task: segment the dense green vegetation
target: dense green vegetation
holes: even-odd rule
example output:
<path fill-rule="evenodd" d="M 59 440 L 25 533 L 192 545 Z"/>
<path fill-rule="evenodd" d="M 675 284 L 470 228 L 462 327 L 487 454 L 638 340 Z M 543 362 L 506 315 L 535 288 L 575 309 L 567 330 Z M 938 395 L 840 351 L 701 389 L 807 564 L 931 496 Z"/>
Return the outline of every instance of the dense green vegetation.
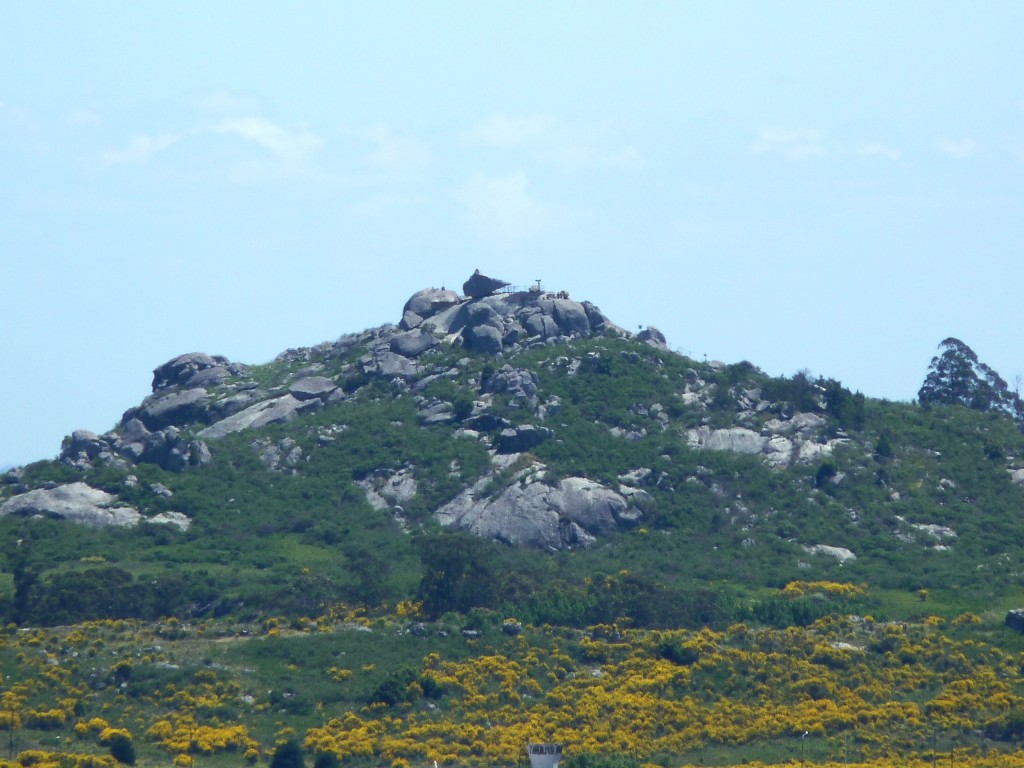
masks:
<path fill-rule="evenodd" d="M 558 404 L 544 422 L 556 435 L 532 449 L 532 459 L 544 463 L 549 481 L 581 475 L 615 488 L 620 473 L 639 466 L 650 470 L 642 521 L 636 529 L 603 537 L 593 549 L 550 554 L 519 550 L 436 529 L 430 512 L 488 471 L 489 457 L 480 440 L 452 436 L 453 425 L 422 426 L 416 406 L 423 398 L 451 402 L 461 420 L 497 368 L 494 360 L 445 346 L 426 355 L 439 375 L 415 393 L 373 376 L 359 381 L 351 398 L 287 424 L 234 434 L 212 444 L 212 465 L 174 473 L 149 464 L 80 468 L 44 461 L 7 477 L 8 491 L 82 479 L 149 513 L 173 509 L 193 520 L 187 533 L 154 524 L 129 531 L 84 529 L 49 520 L 3 519 L 5 588 L 0 605 L 4 621 L 53 625 L 88 619 L 234 615 L 245 621 L 268 612 L 302 617 L 339 601 L 371 607 L 404 599 L 420 599 L 430 614 L 514 605 L 530 621 L 584 625 L 628 617 L 638 626 L 720 626 L 748 618 L 761 590 L 799 578 L 841 578 L 910 594 L 927 589 L 933 605 L 1012 604 L 1022 585 L 1023 495 L 1008 472 L 1024 454 L 1024 438 L 1006 411 L 937 404 L 919 405 L 874 400 L 803 372 L 791 378 L 769 378 L 748 363 L 717 367 L 610 335 L 522 352 L 511 364 L 535 373 L 539 397 Z M 825 458 L 784 468 L 770 467 L 761 457 L 691 448 L 685 430 L 741 425 L 753 430 L 799 412 L 823 418 L 823 438 L 846 438 Z M 405 467 L 415 468 L 417 493 L 401 510 L 401 518 L 371 508 L 356 481 Z M 259 448 L 285 441 L 302 449 L 304 462 L 293 471 L 271 471 L 261 461 Z M 532 410 L 499 391 L 489 411 L 515 424 L 537 422 Z M 857 558 L 844 561 L 804 551 L 803 544 L 848 548 Z M 744 411 L 738 401 L 754 389 L 771 408 Z M 680 396 L 695 379 L 706 383 L 704 402 Z M 276 363 L 255 375 L 269 380 L 288 372 Z M 777 624 L 797 617 L 774 616 L 763 607 L 761 619 Z M 498 474 L 489 486 L 498 491 L 512 479 Z M 631 433 L 629 440 L 612 434 L 612 428 Z M 152 493 L 158 483 L 174 495 Z"/>
<path fill-rule="evenodd" d="M 95 529 L 50 519 L 0 518 L 0 619 L 9 626 L 0 639 L 0 723 L 22 768 L 107 768 L 128 764 L 315 766 L 517 762 L 527 738 L 570 743 L 567 768 L 635 768 L 643 764 L 902 760 L 1016 766 L 1024 730 L 1024 692 L 1018 683 L 1024 639 L 1001 622 L 1006 611 L 1024 603 L 1024 494 L 1011 473 L 1024 467 L 1024 437 L 1009 388 L 955 339 L 931 365 L 919 405 L 876 400 L 805 372 L 773 379 L 748 362 L 726 365 L 701 362 L 613 335 L 537 347 L 500 361 L 445 344 L 422 356 L 423 375 L 415 381 L 390 380 L 358 368 L 364 348 L 324 349 L 250 369 L 251 380 L 272 391 L 313 363 L 340 383 L 347 397 L 294 420 L 209 441 L 212 462 L 176 473 L 147 462 L 37 463 L 2 477 L 0 500 L 31 489 L 84 481 L 149 515 L 174 511 L 189 516 L 189 529 L 150 524 L 131 529 Z M 593 547 L 551 552 L 517 548 L 438 526 L 432 512 L 480 480 L 475 499 L 493 499 L 540 465 L 547 485 L 582 476 L 614 490 L 627 481 L 639 496 L 639 520 L 598 537 Z M 737 428 L 744 435 L 803 433 L 790 456 L 771 464 L 764 455 L 703 448 L 695 437 Z M 552 435 L 501 466 L 491 464 L 496 425 L 543 425 Z M 403 475 L 415 478 L 415 493 L 378 510 L 366 490 Z M 506 364 L 533 383 L 533 395 L 497 385 Z M 420 409 L 440 403 L 451 409 L 451 419 L 427 424 Z M 299 460 L 270 463 L 270 448 Z"/>

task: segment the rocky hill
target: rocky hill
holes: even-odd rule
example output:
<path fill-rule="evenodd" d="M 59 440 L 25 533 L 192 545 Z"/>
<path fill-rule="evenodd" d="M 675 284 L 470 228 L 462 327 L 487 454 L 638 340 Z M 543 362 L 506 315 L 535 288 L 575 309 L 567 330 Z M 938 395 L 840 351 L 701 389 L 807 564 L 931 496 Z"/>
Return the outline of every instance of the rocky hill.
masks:
<path fill-rule="evenodd" d="M 1013 420 L 1003 413 L 978 413 L 959 406 L 895 404 L 863 397 L 832 380 L 769 377 L 750 363 L 701 363 L 673 353 L 654 327 L 633 336 L 592 305 L 534 287 L 522 290 L 476 272 L 458 292 L 432 288 L 414 293 L 402 308 L 400 321 L 312 347 L 288 350 L 267 365 L 246 365 L 203 353 L 182 354 L 155 369 L 151 394 L 102 436 L 78 430 L 65 439 L 59 460 L 9 471 L 0 485 L 0 525 L 31 546 L 7 550 L 7 572 L 33 575 L 23 590 L 59 593 L 61 573 L 90 570 L 129 581 L 157 602 L 139 583 L 201 568 L 179 605 L 168 597 L 159 610 L 231 610 L 242 603 L 293 599 L 245 592 L 269 581 L 311 599 L 417 597 L 429 592 L 430 536 L 458 530 L 506 546 L 466 556 L 502 565 L 493 588 L 467 597 L 447 583 L 448 608 L 497 603 L 549 578 L 554 567 L 578 598 L 592 573 L 631 569 L 644 583 L 629 588 L 659 594 L 718 579 L 746 585 L 775 585 L 797 576 L 843 574 L 891 588 L 1007 593 L 1019 582 L 1024 444 Z M 583 560 L 537 560 L 537 552 L 578 554 Z M 17 618 L 19 580 L 15 578 L 6 613 Z M 20 606 L 39 620 L 42 609 Z M 311 570 L 322 574 L 313 590 Z"/>

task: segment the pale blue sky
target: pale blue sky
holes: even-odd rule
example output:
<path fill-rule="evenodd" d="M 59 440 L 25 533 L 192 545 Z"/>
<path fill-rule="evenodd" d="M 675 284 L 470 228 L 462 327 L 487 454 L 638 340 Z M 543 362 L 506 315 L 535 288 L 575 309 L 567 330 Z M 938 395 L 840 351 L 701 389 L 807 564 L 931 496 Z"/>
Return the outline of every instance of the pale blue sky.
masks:
<path fill-rule="evenodd" d="M 808 369 L 875 397 L 913 399 L 940 340 L 957 335 L 1009 381 L 1023 371 L 1024 277 L 1024 2 L 327 3 L 179 2 L 9 2 L 0 7 L 0 360 L 0 467 L 56 456 L 62 436 L 79 427 L 104 432 L 149 392 L 152 368 L 181 352 L 202 351 L 249 363 L 399 318 L 405 298 L 424 286 L 459 287 L 475 268 L 521 285 L 535 280 L 592 301 L 626 329 L 654 324 L 681 352 L 731 362 L 747 359 L 774 375 Z"/>

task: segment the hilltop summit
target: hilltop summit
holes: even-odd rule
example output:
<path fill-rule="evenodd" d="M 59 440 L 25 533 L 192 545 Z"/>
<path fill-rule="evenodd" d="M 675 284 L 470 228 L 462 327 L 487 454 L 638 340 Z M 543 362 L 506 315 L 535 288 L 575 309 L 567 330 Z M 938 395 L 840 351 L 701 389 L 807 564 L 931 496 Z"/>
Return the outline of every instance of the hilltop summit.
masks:
<path fill-rule="evenodd" d="M 64 550 L 38 559 L 42 574 L 80 561 L 82 542 L 121 542 L 142 574 L 163 569 L 169 557 L 240 561 L 246 579 L 261 579 L 260 569 L 290 568 L 298 551 L 331 574 L 324 599 L 371 579 L 354 565 L 376 550 L 382 561 L 406 563 L 390 589 L 411 598 L 409 573 L 430 565 L 418 542 L 440 536 L 442 550 L 502 545 L 536 569 L 568 567 L 563 552 L 604 568 L 640 567 L 654 580 L 741 578 L 756 585 L 815 574 L 934 589 L 953 579 L 962 584 L 1018 583 L 1014 564 L 1024 553 L 1024 524 L 1016 513 L 1024 501 L 1024 439 L 1006 410 L 980 410 L 938 402 L 919 405 L 871 400 L 831 379 L 769 376 L 747 361 L 730 364 L 694 360 L 671 350 L 656 328 L 628 334 L 591 303 L 533 284 L 525 288 L 476 272 L 457 291 L 433 287 L 415 292 L 395 313 L 398 321 L 282 353 L 269 363 L 254 366 L 199 352 L 179 355 L 154 369 L 151 393 L 102 435 L 78 429 L 65 439 L 59 459 L 0 474 L 0 525 L 18 539 L 38 529 Z M 211 576 L 227 594 L 226 577 Z M 294 587 L 293 574 L 274 578 Z"/>

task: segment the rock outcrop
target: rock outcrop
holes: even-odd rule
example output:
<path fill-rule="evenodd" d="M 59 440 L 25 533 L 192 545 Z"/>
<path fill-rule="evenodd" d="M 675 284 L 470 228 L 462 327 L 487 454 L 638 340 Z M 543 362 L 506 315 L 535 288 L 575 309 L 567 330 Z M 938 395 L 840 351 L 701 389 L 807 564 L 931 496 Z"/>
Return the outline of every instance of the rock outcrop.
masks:
<path fill-rule="evenodd" d="M 820 544 L 814 545 L 804 545 L 804 550 L 810 554 L 818 554 L 827 556 L 835 559 L 841 564 L 849 561 L 856 560 L 856 554 L 847 548 Z"/>
<path fill-rule="evenodd" d="M 648 327 L 637 334 L 637 339 L 657 348 L 664 349 L 668 349 L 667 340 L 663 333 L 655 327 Z"/>
<path fill-rule="evenodd" d="M 435 518 L 443 525 L 509 544 L 552 551 L 590 547 L 599 536 L 636 523 L 641 513 L 622 495 L 586 478 L 572 477 L 548 485 L 542 465 L 534 464 L 517 473 L 517 482 L 499 488 L 494 496 L 485 496 L 494 476 L 485 477 L 436 511 Z"/>
<path fill-rule="evenodd" d="M 475 273 L 464 285 L 465 298 L 460 298 L 450 291 L 433 289 L 417 292 L 406 303 L 399 329 L 407 332 L 416 329 L 432 334 L 439 340 L 457 341 L 470 350 L 487 354 L 497 354 L 516 345 L 545 342 L 560 338 L 570 338 L 603 332 L 609 328 L 617 328 L 592 303 L 571 301 L 564 292 L 548 293 L 538 289 L 496 293 L 510 283 Z M 400 351 L 407 356 L 416 356 L 405 351 Z"/>
<path fill-rule="evenodd" d="M 101 436 L 81 429 L 64 440 L 60 460 L 83 469 L 98 463 L 129 465 L 135 462 L 150 462 L 175 472 L 206 464 L 213 458 L 208 443 L 233 433 L 288 421 L 346 397 L 339 380 L 318 373 L 325 365 L 313 361 L 343 356 L 354 347 L 363 345 L 367 352 L 355 363 L 364 378 L 380 377 L 408 384 L 422 377 L 421 358 L 442 343 L 457 343 L 471 351 L 498 356 L 532 345 L 579 337 L 615 328 L 593 304 L 572 302 L 564 292 L 550 294 L 538 289 L 497 293 L 510 283 L 475 272 L 464 284 L 465 298 L 445 288 L 419 290 L 404 304 L 402 322 L 339 338 L 336 343 L 284 352 L 274 362 L 289 365 L 309 360 L 305 376 L 299 376 L 284 388 L 262 390 L 250 377 L 250 368 L 221 356 L 195 352 L 179 355 L 154 369 L 151 395 L 124 414 L 117 428 Z M 536 375 L 504 366 L 485 385 L 484 392 L 507 393 L 536 413 L 538 405 Z M 538 434 L 545 440 L 547 433 L 519 433 L 502 437 L 503 452 L 518 452 Z M 445 413 L 424 415 L 425 424 L 454 420 L 449 408 Z"/>
<path fill-rule="evenodd" d="M 1007 612 L 1004 622 L 1006 626 L 1019 632 L 1024 633 L 1024 608 L 1020 608 L 1016 609 L 1012 609 Z"/>
<path fill-rule="evenodd" d="M 187 389 L 216 386 L 233 377 L 243 376 L 247 367 L 232 363 L 224 356 L 213 356 L 203 353 L 190 353 L 176 357 L 155 369 L 152 387 L 154 392 L 170 387 L 177 386 Z"/>
<path fill-rule="evenodd" d="M 506 287 L 510 284 L 505 281 L 489 277 L 484 275 L 477 268 L 474 273 L 463 285 L 463 292 L 470 298 L 476 299 L 491 295 L 502 288 Z"/>
<path fill-rule="evenodd" d="M 849 442 L 845 437 L 826 438 L 824 434 L 826 419 L 814 413 L 797 413 L 789 420 L 773 419 L 767 421 L 759 432 L 741 426 L 718 429 L 707 427 L 694 428 L 687 431 L 687 441 L 691 449 L 725 451 L 744 454 L 761 455 L 772 466 L 783 467 L 795 464 L 808 464 L 828 458 L 837 446 Z"/>
<path fill-rule="evenodd" d="M 60 461 L 84 471 L 105 464 L 126 469 L 143 461 L 177 472 L 213 462 L 216 442 L 228 435 L 290 421 L 356 395 L 361 387 L 375 380 L 389 380 L 394 392 L 413 392 L 419 425 L 428 428 L 450 425 L 454 432 L 483 441 L 500 467 L 555 436 L 552 426 L 514 422 L 489 410 L 496 401 L 517 408 L 539 423 L 559 412 L 560 399 L 550 393 L 542 405 L 537 373 L 505 363 L 487 367 L 462 400 L 426 395 L 430 381 L 459 378 L 458 366 L 444 370 L 434 366 L 430 352 L 445 344 L 504 360 L 527 349 L 613 331 L 627 336 L 592 304 L 570 300 L 566 292 L 544 292 L 538 284 L 527 290 L 512 290 L 509 283 L 476 271 L 463 285 L 463 296 L 444 288 L 419 290 L 405 303 L 399 325 L 388 324 L 314 347 L 287 350 L 273 361 L 274 373 L 234 363 L 223 356 L 195 352 L 178 356 L 154 368 L 151 395 L 125 412 L 117 428 L 103 435 L 79 429 L 64 440 Z M 544 471 L 534 471 L 506 488 L 497 488 L 482 500 L 478 482 L 436 512 L 443 522 L 499 540 L 546 549 L 589 546 L 596 537 L 634 521 L 646 493 L 624 485 L 616 492 L 584 478 L 569 478 L 550 484 L 541 481 Z M 147 520 L 139 511 L 82 482 L 45 490 L 35 490 L 7 499 L 2 514 L 49 515 L 91 525 L 131 526 Z M 360 483 L 374 508 L 389 507 L 399 518 L 402 506 L 418 492 L 412 468 L 373 474 Z M 267 471 L 301 475 L 311 450 L 290 437 L 275 440 L 257 435 L 251 443 Z M 188 518 L 173 512 L 163 512 L 148 521 L 185 527 Z M 665 337 L 649 328 L 645 341 L 663 347 Z M 340 436 L 338 430 L 318 435 L 319 445 L 328 445 Z"/>
<path fill-rule="evenodd" d="M 289 393 L 280 397 L 258 403 L 199 431 L 199 437 L 209 439 L 217 439 L 238 431 L 257 428 L 271 424 L 291 422 L 302 412 L 314 409 L 320 405 L 320 400 L 301 400 Z"/>
<path fill-rule="evenodd" d="M 44 489 L 38 489 L 14 496 L 0 506 L 0 517 L 11 515 L 31 517 L 36 516 L 54 517 L 93 527 L 133 527 L 142 522 L 173 524 L 180 528 L 187 528 L 189 519 L 180 513 L 166 512 L 147 520 L 136 508 L 120 503 L 117 496 L 92 487 L 83 482 L 77 482 Z"/>
<path fill-rule="evenodd" d="M 539 427 L 529 424 L 503 429 L 498 436 L 495 445 L 498 452 L 504 454 L 516 454 L 528 451 L 553 436 L 553 431 L 545 427 Z"/>
<path fill-rule="evenodd" d="M 140 420 L 131 417 L 124 422 L 120 432 L 111 432 L 101 436 L 84 430 L 77 430 L 63 441 L 60 459 L 67 464 L 84 469 L 96 462 L 125 465 L 130 462 L 149 462 L 173 471 L 180 471 L 191 466 L 203 466 L 211 460 L 210 451 L 203 441 L 183 437 L 180 430 L 173 425 L 151 433 Z"/>
<path fill-rule="evenodd" d="M 416 328 L 422 323 L 424 318 L 429 317 L 446 308 L 460 302 L 460 298 L 458 294 L 451 290 L 430 288 L 419 291 L 412 296 L 406 303 L 403 309 L 403 315 L 400 327 L 404 330 L 410 330 Z"/>

